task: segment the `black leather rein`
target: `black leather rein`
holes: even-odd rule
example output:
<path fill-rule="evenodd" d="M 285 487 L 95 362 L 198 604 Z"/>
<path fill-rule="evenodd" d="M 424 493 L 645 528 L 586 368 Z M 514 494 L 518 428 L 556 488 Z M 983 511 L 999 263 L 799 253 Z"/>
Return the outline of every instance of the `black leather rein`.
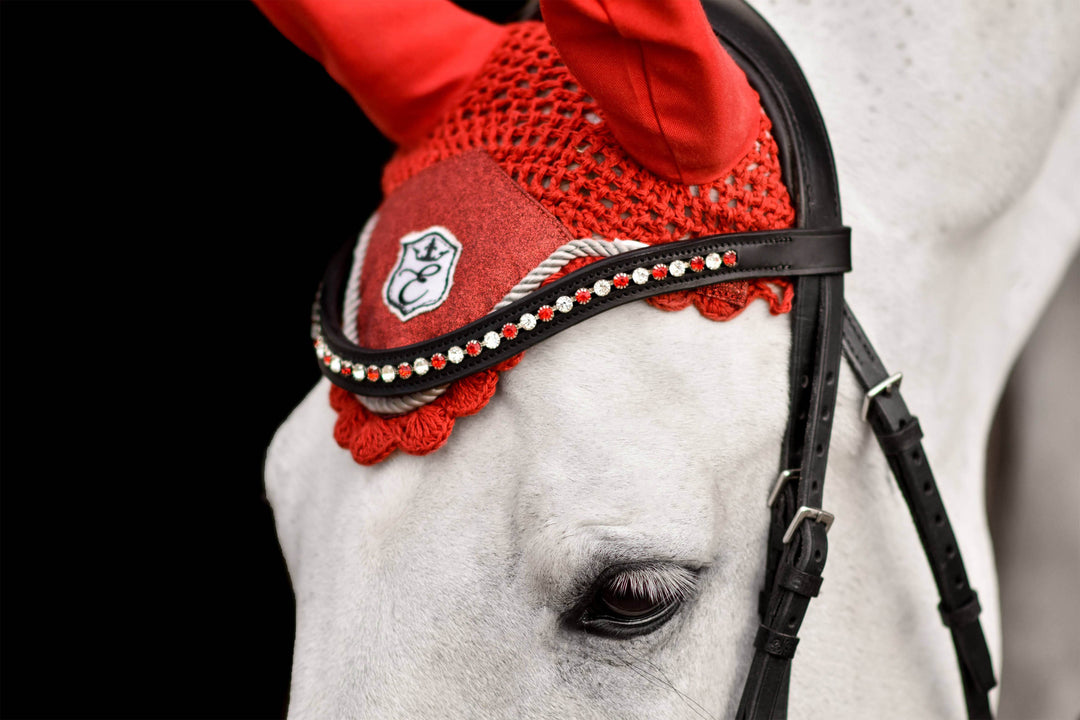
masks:
<path fill-rule="evenodd" d="M 355 346 L 342 331 L 342 307 L 351 249 L 346 246 L 329 267 L 316 304 L 313 331 L 320 369 L 333 383 L 365 397 L 402 395 L 442 385 L 496 364 L 582 320 L 616 306 L 653 295 L 736 279 L 792 277 L 795 285 L 789 377 L 791 403 L 778 476 L 767 503 L 771 514 L 764 583 L 759 599 L 760 626 L 754 641 L 754 653 L 737 714 L 738 720 L 776 720 L 786 717 L 791 662 L 806 609 L 821 587 L 832 515 L 823 509 L 823 491 L 841 356 L 846 356 L 866 395 L 862 413 L 877 437 L 909 507 L 941 597 L 939 612 L 952 637 L 958 658 L 969 718 L 990 719 L 989 692 L 996 683 L 980 622 L 978 596 L 970 586 L 957 543 L 920 442 L 923 433 L 899 394 L 899 375 L 890 377 L 843 299 L 843 274 L 850 269 L 850 230 L 843 226 L 831 146 L 812 92 L 789 49 L 761 17 L 739 0 L 708 0 L 705 12 L 724 46 L 747 75 L 773 125 L 784 178 L 797 211 L 795 229 L 716 235 L 646 248 L 597 261 L 449 334 L 407 347 L 378 350 Z"/>

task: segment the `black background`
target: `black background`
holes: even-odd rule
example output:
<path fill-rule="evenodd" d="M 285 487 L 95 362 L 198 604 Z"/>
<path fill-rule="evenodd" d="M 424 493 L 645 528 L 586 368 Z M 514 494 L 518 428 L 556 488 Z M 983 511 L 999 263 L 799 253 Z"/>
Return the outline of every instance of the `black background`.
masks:
<path fill-rule="evenodd" d="M 310 304 L 326 261 L 341 244 L 353 239 L 380 199 L 377 177 L 392 149 L 319 65 L 294 48 L 247 2 L 75 2 L 0 0 L 0 565 L 0 716 L 9 717 L 281 717 L 286 709 L 293 634 L 293 600 L 262 486 L 262 459 L 274 431 L 318 379 L 308 339 Z M 460 2 L 496 20 L 507 20 L 516 3 Z"/>
<path fill-rule="evenodd" d="M 391 150 L 350 99 L 314 62 L 286 41 L 252 5 L 239 2 L 60 3 L 0 1 L 2 293 L 2 520 L 2 640 L 0 710 L 5 717 L 278 717 L 286 708 L 293 629 L 293 600 L 262 486 L 262 461 L 273 432 L 318 379 L 307 336 L 311 301 L 327 258 L 356 234 L 379 201 L 378 172 Z M 506 14 L 505 3 L 485 14 Z"/>

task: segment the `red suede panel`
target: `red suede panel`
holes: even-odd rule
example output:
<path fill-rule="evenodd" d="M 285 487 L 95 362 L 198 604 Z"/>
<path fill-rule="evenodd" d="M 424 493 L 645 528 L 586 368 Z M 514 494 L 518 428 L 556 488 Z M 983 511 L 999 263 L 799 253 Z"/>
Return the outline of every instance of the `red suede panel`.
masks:
<path fill-rule="evenodd" d="M 447 333 L 487 314 L 510 289 L 557 248 L 572 239 L 567 229 L 535 200 L 524 192 L 485 152 L 471 151 L 435 164 L 411 177 L 389 196 L 379 210 L 379 219 L 368 246 L 360 283 L 359 341 L 362 346 L 381 349 L 406 345 Z M 385 282 L 397 264 L 403 235 L 440 225 L 451 231 L 462 246 L 451 288 L 444 302 L 435 309 L 403 322 L 386 307 L 382 295 Z"/>

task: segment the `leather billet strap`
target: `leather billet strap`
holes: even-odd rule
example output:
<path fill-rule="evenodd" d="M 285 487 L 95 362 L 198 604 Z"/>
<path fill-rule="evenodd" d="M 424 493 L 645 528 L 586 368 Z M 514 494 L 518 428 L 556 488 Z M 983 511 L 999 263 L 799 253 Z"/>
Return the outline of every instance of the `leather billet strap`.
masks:
<path fill-rule="evenodd" d="M 988 693 L 996 684 L 990 655 L 978 618 L 980 608 L 976 593 L 970 586 L 957 542 L 920 440 L 922 435 L 917 419 L 911 415 L 897 386 L 874 395 L 870 402 L 867 419 L 876 435 L 911 513 L 941 599 L 939 609 L 944 623 L 950 630 L 958 659 L 969 718 L 986 719 L 991 717 Z M 890 377 L 849 308 L 845 306 L 843 316 L 843 351 L 861 386 L 867 392 Z"/>
<path fill-rule="evenodd" d="M 565 329 L 606 310 L 650 296 L 733 280 L 840 273 L 850 271 L 850 229 L 839 227 L 825 230 L 791 229 L 717 235 L 659 245 L 601 259 L 544 286 L 534 292 L 453 332 L 417 344 L 384 350 L 364 348 L 349 341 L 342 330 L 343 300 L 352 249 L 344 247 L 327 270 L 317 303 L 317 335 L 338 363 L 320 363 L 321 370 L 332 382 L 356 394 L 367 396 L 401 395 L 443 385 L 492 366 Z M 391 382 L 367 380 L 362 372 L 340 373 L 342 362 L 358 368 L 396 366 L 466 346 L 476 341 L 477 356 L 464 355 L 460 361 L 406 377 L 395 376 Z M 677 260 L 689 265 L 693 258 L 705 258 L 712 254 L 727 256 L 731 265 L 721 262 L 717 268 L 689 269 L 677 277 L 667 271 L 661 279 L 651 276 L 642 284 L 630 280 L 623 289 L 613 284 L 604 297 L 592 292 L 595 283 L 642 269 L 650 273 L 656 265 L 668 267 Z M 542 306 L 557 307 L 559 298 L 573 299 L 581 288 L 591 291 L 586 303 L 571 302 L 567 311 L 555 311 L 549 321 L 537 321 L 531 329 L 520 328 L 512 338 L 501 337 L 496 348 L 478 344 L 489 333 L 500 334 L 505 325 L 519 326 L 524 313 L 535 315 Z"/>
<path fill-rule="evenodd" d="M 841 353 L 841 311 L 843 303 L 843 276 L 834 275 L 797 280 L 796 303 L 792 318 L 793 332 L 791 374 L 793 401 L 782 453 L 783 463 L 796 471 L 780 490 L 771 509 L 767 567 L 767 586 L 761 601 L 761 623 L 755 639 L 755 651 L 736 718 L 740 720 L 765 720 L 786 717 L 790 668 L 798 640 L 797 636 L 811 599 L 818 594 L 827 553 L 827 525 L 810 518 L 791 528 L 800 508 L 821 509 L 825 472 L 838 384 L 837 379 Z"/>
<path fill-rule="evenodd" d="M 843 279 L 838 273 L 796 279 L 792 322 L 789 419 L 781 451 L 780 467 L 782 482 L 771 505 L 765 580 L 759 603 L 761 622 L 754 644 L 754 652 L 736 717 L 748 720 L 774 720 L 786 717 L 791 662 L 809 602 L 818 592 L 827 555 L 826 525 L 813 519 L 794 524 L 795 518 L 810 513 L 823 518 L 823 489 L 839 372 Z M 828 136 L 813 94 L 794 57 L 773 29 L 748 5 L 738 0 L 705 0 L 705 12 L 725 48 L 746 73 L 772 123 L 784 180 L 795 206 L 797 227 L 834 227 L 842 225 L 838 185 Z"/>

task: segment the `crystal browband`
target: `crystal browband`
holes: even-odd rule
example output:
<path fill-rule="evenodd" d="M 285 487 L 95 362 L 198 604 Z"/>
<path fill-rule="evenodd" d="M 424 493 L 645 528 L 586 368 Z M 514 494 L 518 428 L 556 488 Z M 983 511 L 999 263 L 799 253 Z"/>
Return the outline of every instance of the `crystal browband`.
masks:
<path fill-rule="evenodd" d="M 850 270 L 850 229 L 843 227 L 830 230 L 790 229 L 716 235 L 660 245 L 601 259 L 542 287 L 531 294 L 450 333 L 413 345 L 383 350 L 363 348 L 348 341 L 341 329 L 343 294 L 352 248 L 344 248 L 330 265 L 316 301 L 312 333 L 321 371 L 335 384 L 363 396 L 389 396 L 417 392 L 451 382 L 498 363 L 588 317 L 627 302 L 669 292 L 740 279 L 843 273 Z"/>

